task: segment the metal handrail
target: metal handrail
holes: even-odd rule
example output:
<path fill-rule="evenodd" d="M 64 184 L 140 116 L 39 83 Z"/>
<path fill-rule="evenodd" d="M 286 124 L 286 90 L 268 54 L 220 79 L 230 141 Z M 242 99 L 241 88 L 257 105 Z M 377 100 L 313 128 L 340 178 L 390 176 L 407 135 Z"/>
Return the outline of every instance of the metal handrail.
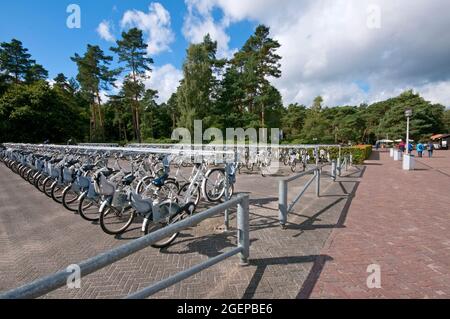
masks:
<path fill-rule="evenodd" d="M 297 203 L 314 181 L 316 181 L 316 196 L 319 197 L 320 195 L 320 181 L 322 170 L 325 166 L 331 165 L 328 163 L 326 164 L 318 165 L 313 168 L 301 173 L 295 175 L 290 177 L 283 178 L 279 180 L 279 220 L 282 227 L 284 228 L 287 222 L 287 218 L 289 213 Z M 310 174 L 314 174 L 312 178 L 307 182 L 295 199 L 291 204 L 288 204 L 288 184 L 300 178 Z"/>
<path fill-rule="evenodd" d="M 143 249 L 175 233 L 196 225 L 204 220 L 220 213 L 237 205 L 237 225 L 238 247 L 230 251 L 202 263 L 162 281 L 131 296 L 133 298 L 142 298 L 147 297 L 156 292 L 166 288 L 207 268 L 225 259 L 240 253 L 240 264 L 245 266 L 248 262 L 250 245 L 249 236 L 249 195 L 241 195 L 236 198 L 211 208 L 203 212 L 171 225 L 140 238 L 84 261 L 78 264 L 80 268 L 82 276 L 86 276 L 100 269 Z M 44 295 L 65 285 L 70 274 L 65 269 L 54 274 L 42 278 L 13 290 L 0 294 L 0 299 L 23 299 L 36 298 Z"/>

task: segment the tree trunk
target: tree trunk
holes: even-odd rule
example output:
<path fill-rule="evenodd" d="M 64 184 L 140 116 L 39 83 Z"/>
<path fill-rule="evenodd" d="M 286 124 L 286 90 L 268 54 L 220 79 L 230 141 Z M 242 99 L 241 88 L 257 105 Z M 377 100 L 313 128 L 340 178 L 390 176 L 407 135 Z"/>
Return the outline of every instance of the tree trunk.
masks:
<path fill-rule="evenodd" d="M 136 126 L 137 130 L 136 132 L 139 145 L 141 142 L 142 144 L 142 137 L 141 135 L 140 120 L 139 103 L 137 99 L 136 99 L 135 103 L 136 117 Z"/>

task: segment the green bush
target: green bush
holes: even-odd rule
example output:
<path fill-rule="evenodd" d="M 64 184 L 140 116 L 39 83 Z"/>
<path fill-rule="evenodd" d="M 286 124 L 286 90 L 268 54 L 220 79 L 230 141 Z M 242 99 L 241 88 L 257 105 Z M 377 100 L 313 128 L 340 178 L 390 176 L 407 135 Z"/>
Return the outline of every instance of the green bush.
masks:
<path fill-rule="evenodd" d="M 341 155 L 352 155 L 354 164 L 363 164 L 365 160 L 369 159 L 370 156 L 372 152 L 372 146 L 370 145 L 359 145 L 361 146 L 346 147 L 342 147 L 341 150 Z M 339 155 L 339 148 L 337 147 L 333 147 L 329 149 L 331 159 L 337 159 Z"/>

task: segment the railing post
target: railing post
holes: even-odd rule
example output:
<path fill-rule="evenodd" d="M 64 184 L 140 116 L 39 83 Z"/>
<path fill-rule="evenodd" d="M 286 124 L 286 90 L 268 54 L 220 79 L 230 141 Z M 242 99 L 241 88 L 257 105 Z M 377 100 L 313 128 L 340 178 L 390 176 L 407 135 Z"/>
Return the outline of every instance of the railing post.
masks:
<path fill-rule="evenodd" d="M 288 190 L 288 183 L 284 180 L 280 180 L 279 183 L 279 220 L 282 227 L 284 228 L 287 222 L 287 220 L 288 210 L 287 212 L 288 206 L 287 196 Z"/>
<path fill-rule="evenodd" d="M 337 167 L 337 171 L 339 178 L 341 175 L 342 164 L 341 157 L 338 158 Z"/>
<path fill-rule="evenodd" d="M 320 180 L 321 176 L 320 169 L 318 168 L 315 173 L 316 177 L 316 196 L 319 197 L 320 197 Z"/>
<path fill-rule="evenodd" d="M 243 249 L 240 255 L 240 265 L 244 266 L 248 265 L 249 251 L 250 247 L 249 230 L 249 196 L 244 196 L 238 204 L 237 214 L 238 238 L 238 246 Z"/>
<path fill-rule="evenodd" d="M 334 182 L 336 179 L 336 160 L 332 160 L 331 176 Z"/>
<path fill-rule="evenodd" d="M 225 171 L 225 192 L 224 197 L 225 195 L 225 201 L 228 201 L 229 199 L 229 189 L 228 191 L 229 186 L 229 182 L 228 165 L 230 164 L 227 164 Z M 229 231 L 229 209 L 226 209 L 224 213 L 224 228 L 225 232 Z"/>

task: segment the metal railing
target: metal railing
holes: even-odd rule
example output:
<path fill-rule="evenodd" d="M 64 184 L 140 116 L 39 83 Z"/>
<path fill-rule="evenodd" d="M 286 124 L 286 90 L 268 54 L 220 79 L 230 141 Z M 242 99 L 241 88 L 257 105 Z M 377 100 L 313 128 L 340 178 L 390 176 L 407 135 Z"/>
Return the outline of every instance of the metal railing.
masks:
<path fill-rule="evenodd" d="M 342 171 L 344 168 L 347 172 L 349 166 L 353 166 L 353 160 L 352 155 L 342 155 L 342 161 L 340 156 L 337 160 L 332 160 L 331 163 L 321 164 L 323 165 L 317 165 L 313 168 L 299 174 L 289 177 L 284 178 L 279 180 L 279 220 L 282 227 L 285 228 L 287 221 L 288 214 L 292 211 L 293 207 L 295 206 L 311 185 L 316 181 L 316 187 L 315 191 L 317 197 L 320 197 L 320 180 L 322 173 L 322 169 L 326 166 L 331 165 L 331 170 L 330 175 L 333 181 L 336 181 L 337 176 L 341 176 Z M 289 183 L 311 174 L 313 174 L 312 178 L 306 183 L 294 200 L 290 203 L 288 203 L 288 187 Z"/>
<path fill-rule="evenodd" d="M 81 271 L 81 276 L 85 276 L 141 250 L 175 233 L 196 225 L 202 221 L 218 214 L 237 205 L 237 234 L 238 244 L 236 248 L 201 263 L 193 267 L 183 271 L 150 286 L 127 297 L 128 298 L 146 298 L 183 280 L 230 257 L 240 254 L 240 265 L 247 265 L 248 263 L 250 245 L 249 236 L 249 195 L 242 195 L 224 203 L 211 208 L 201 213 L 192 216 L 188 218 L 138 239 L 84 261 L 78 264 Z M 71 274 L 64 270 L 54 274 L 44 277 L 26 285 L 4 293 L 0 295 L 0 299 L 24 299 L 37 298 L 66 285 L 68 278 Z"/>
<path fill-rule="evenodd" d="M 329 164 L 324 164 L 305 171 L 299 174 L 289 177 L 284 178 L 279 180 L 279 218 L 281 226 L 284 228 L 287 222 L 288 214 L 298 202 L 315 180 L 316 182 L 316 196 L 319 197 L 320 195 L 320 179 L 322 171 L 322 168 Z M 288 184 L 292 182 L 310 174 L 313 174 L 312 178 L 308 181 L 297 196 L 292 203 L 288 204 Z"/>
<path fill-rule="evenodd" d="M 119 147 L 119 144 L 115 143 L 80 143 L 76 145 L 83 146 L 100 147 Z"/>
<path fill-rule="evenodd" d="M 341 176 L 343 168 L 346 172 L 347 171 L 349 166 L 352 167 L 353 165 L 353 157 L 350 153 L 350 155 L 343 155 L 343 160 L 340 159 L 342 158 L 338 158 L 337 163 L 337 168 L 338 176 Z"/>

